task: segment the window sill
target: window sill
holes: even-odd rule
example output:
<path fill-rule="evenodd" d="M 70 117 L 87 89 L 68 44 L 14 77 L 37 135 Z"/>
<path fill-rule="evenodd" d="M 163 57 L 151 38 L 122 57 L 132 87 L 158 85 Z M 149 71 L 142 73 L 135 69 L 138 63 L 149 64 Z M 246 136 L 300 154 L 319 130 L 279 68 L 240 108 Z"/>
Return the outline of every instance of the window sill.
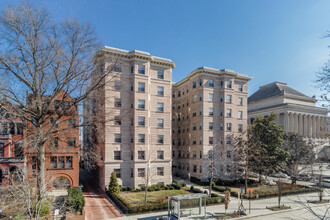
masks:
<path fill-rule="evenodd" d="M 164 113 L 164 111 L 156 111 L 156 113 Z"/>
<path fill-rule="evenodd" d="M 74 170 L 74 168 L 49 168 L 46 170 Z"/>

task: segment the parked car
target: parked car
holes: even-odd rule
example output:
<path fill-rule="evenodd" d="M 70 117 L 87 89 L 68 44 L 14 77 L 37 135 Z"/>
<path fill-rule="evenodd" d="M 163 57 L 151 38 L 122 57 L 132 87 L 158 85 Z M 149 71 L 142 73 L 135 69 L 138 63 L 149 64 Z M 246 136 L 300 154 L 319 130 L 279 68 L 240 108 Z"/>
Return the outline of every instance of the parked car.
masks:
<path fill-rule="evenodd" d="M 290 178 L 287 174 L 280 172 L 281 173 L 277 173 L 271 176 L 274 176 L 272 177 L 285 178 Z"/>
<path fill-rule="evenodd" d="M 297 180 L 306 181 L 310 181 L 312 178 L 310 174 L 299 174 L 297 178 Z"/>

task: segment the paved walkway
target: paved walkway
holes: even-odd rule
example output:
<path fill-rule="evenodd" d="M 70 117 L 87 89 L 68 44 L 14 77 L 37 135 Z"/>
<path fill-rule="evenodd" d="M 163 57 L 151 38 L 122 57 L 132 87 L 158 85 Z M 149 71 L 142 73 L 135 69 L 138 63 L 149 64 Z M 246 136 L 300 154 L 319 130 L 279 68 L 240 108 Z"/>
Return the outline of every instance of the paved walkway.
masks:
<path fill-rule="evenodd" d="M 85 198 L 86 204 L 84 210 L 85 208 L 85 220 L 97 220 L 110 219 L 118 217 L 121 217 L 122 215 L 118 209 L 104 196 L 104 194 L 99 192 L 93 184 L 92 180 L 83 179 L 84 185 L 84 190 L 83 194 Z"/>

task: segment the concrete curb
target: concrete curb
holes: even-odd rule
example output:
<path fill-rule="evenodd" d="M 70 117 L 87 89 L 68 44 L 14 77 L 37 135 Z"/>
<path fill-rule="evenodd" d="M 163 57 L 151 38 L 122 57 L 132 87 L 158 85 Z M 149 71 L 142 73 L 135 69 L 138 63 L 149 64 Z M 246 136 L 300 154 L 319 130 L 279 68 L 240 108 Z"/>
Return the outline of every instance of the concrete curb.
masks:
<path fill-rule="evenodd" d="M 112 203 L 112 204 L 120 213 L 121 215 L 122 213 L 122 217 L 126 217 L 126 216 L 123 212 L 110 198 L 104 193 L 104 195 L 107 199 L 108 201 Z"/>

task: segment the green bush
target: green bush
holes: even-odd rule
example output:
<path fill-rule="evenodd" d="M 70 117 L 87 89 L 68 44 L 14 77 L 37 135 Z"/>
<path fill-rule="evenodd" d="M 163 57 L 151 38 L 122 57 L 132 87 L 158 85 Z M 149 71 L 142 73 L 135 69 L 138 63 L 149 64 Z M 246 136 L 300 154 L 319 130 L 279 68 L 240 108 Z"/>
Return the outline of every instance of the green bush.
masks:
<path fill-rule="evenodd" d="M 208 191 L 206 190 L 205 189 L 203 193 L 205 194 L 208 194 Z"/>
<path fill-rule="evenodd" d="M 211 193 L 211 197 L 219 197 L 219 195 L 214 193 Z"/>
<path fill-rule="evenodd" d="M 40 203 L 36 204 L 38 205 L 34 205 L 33 204 L 32 209 L 31 211 L 35 214 L 33 215 L 36 215 L 38 210 L 40 212 L 39 215 L 40 217 L 47 216 L 50 212 L 50 206 L 48 202 L 44 202 L 44 204 L 43 202 L 40 209 Z"/>
<path fill-rule="evenodd" d="M 115 171 L 113 171 L 111 175 L 109 184 L 108 189 L 109 193 L 118 193 L 120 192 L 120 188 L 118 183 Z"/>
<path fill-rule="evenodd" d="M 85 205 L 85 200 L 81 190 L 79 187 L 68 188 L 68 205 L 73 208 L 74 211 L 77 212 L 79 212 L 78 211 L 82 213 L 83 209 Z"/>
<path fill-rule="evenodd" d="M 186 187 L 186 183 L 180 183 L 179 185 L 182 187 Z"/>

